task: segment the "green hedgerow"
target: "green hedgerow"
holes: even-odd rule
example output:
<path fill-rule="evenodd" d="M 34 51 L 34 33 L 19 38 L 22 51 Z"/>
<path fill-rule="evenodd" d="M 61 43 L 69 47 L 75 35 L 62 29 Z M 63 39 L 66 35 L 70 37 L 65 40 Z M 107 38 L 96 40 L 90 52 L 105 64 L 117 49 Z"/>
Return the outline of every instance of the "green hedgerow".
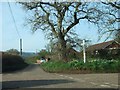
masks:
<path fill-rule="evenodd" d="M 89 70 L 93 72 L 119 72 L 120 68 L 119 70 L 120 62 L 119 60 L 99 60 L 101 59 L 97 60 L 99 59 L 96 60 L 88 61 L 85 63 L 82 61 L 75 60 L 67 62 L 57 61 L 52 61 L 52 60 L 49 62 L 41 64 L 41 66 L 45 71 L 54 72 L 59 72 L 69 70 Z"/>

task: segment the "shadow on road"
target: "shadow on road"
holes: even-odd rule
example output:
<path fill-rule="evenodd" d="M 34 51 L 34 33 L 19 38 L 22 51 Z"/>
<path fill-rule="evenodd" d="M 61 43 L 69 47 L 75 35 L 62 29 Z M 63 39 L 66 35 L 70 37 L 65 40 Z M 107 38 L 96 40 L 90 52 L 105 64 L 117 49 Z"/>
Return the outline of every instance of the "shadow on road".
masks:
<path fill-rule="evenodd" d="M 10 72 L 6 72 L 3 74 L 15 73 L 28 72 L 34 71 L 35 69 L 40 68 L 39 65 L 31 64 L 30 65 L 28 64 L 27 66 L 20 70 L 18 70 Z"/>
<path fill-rule="evenodd" d="M 51 80 L 29 80 L 15 81 L 6 81 L 2 82 L 2 88 L 5 89 L 19 88 L 32 87 L 38 86 L 51 85 L 65 83 L 71 83 L 75 81 L 68 80 L 64 80 L 66 79 L 62 80 L 58 79 L 53 80 L 49 79 Z"/>

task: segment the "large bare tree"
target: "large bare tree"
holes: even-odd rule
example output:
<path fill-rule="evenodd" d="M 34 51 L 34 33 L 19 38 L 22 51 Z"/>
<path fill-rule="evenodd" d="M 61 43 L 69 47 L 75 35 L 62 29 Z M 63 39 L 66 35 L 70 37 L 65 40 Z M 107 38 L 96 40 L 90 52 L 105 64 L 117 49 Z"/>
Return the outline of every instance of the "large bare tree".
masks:
<path fill-rule="evenodd" d="M 61 58 L 59 59 L 67 61 L 67 52 L 66 47 L 67 41 L 66 39 L 68 35 L 72 30 L 74 26 L 75 26 L 80 22 L 83 20 L 87 20 L 87 21 L 95 24 L 99 26 L 98 27 L 106 28 L 106 26 L 109 20 L 111 20 L 113 21 L 109 23 L 112 24 L 116 16 L 117 15 L 113 14 L 115 11 L 112 12 L 112 10 L 116 10 L 114 8 L 110 8 L 113 6 L 109 5 L 104 4 L 106 3 L 98 2 L 55 2 L 57 1 L 49 2 L 34 2 L 34 0 L 30 0 L 29 2 L 20 2 L 27 10 L 31 12 L 32 16 L 28 18 L 29 20 L 28 24 L 29 23 L 30 23 L 32 27 L 32 30 L 35 31 L 39 29 L 42 30 L 49 35 L 49 38 L 56 38 L 59 44 L 58 44 L 60 48 L 59 50 L 60 56 Z M 113 13 L 109 13 L 109 10 L 111 10 L 111 12 Z"/>

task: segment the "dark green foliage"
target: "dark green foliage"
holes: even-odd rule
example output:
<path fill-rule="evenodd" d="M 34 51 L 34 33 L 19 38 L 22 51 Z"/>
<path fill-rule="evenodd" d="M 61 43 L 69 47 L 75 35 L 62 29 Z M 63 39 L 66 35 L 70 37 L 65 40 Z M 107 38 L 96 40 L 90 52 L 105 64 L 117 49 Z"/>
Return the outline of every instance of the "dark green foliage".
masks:
<path fill-rule="evenodd" d="M 42 57 L 48 57 L 51 53 L 45 50 L 41 50 L 38 54 L 37 58 L 40 59 Z"/>
<path fill-rule="evenodd" d="M 53 61 L 45 63 L 44 62 L 41 66 L 45 71 L 52 72 L 60 72 L 72 70 L 72 71 L 76 70 L 80 71 L 84 70 L 85 71 L 90 71 L 95 73 L 96 72 L 101 73 L 105 73 L 110 72 L 108 73 L 119 72 L 120 70 L 119 68 L 120 64 L 120 60 L 107 60 L 98 59 L 94 60 L 90 60 L 89 62 L 84 63 L 83 61 L 79 61 L 75 60 L 68 62 L 67 63 L 58 61 Z"/>
<path fill-rule="evenodd" d="M 52 61 L 48 62 L 41 64 L 41 66 L 45 71 L 52 72 L 59 72 L 70 69 L 70 65 L 66 63 L 65 63 L 62 61 Z"/>
<path fill-rule="evenodd" d="M 109 60 L 116 59 L 120 58 L 120 50 L 118 49 L 116 50 L 99 50 L 99 54 L 95 54 L 95 53 L 96 52 L 92 52 L 94 53 L 93 55 L 91 52 L 87 52 L 87 58 L 95 58 L 99 59 L 97 58 L 102 59 L 108 59 Z"/>
<path fill-rule="evenodd" d="M 19 51 L 16 49 L 10 49 L 6 51 L 6 53 L 14 55 L 19 55 Z"/>
<path fill-rule="evenodd" d="M 77 60 L 72 60 L 74 61 L 68 62 L 68 63 L 72 69 L 82 69 L 83 67 L 84 62 L 81 61 L 81 62 Z"/>
<path fill-rule="evenodd" d="M 39 58 L 39 56 L 32 56 L 34 57 L 29 57 L 25 59 L 25 62 L 29 64 L 31 64 L 36 63 L 36 62 Z"/>
<path fill-rule="evenodd" d="M 6 53 L 2 54 L 2 72 L 7 72 L 19 70 L 25 68 L 28 64 L 25 63 L 22 57 L 21 57 L 17 55 L 5 54 Z"/>

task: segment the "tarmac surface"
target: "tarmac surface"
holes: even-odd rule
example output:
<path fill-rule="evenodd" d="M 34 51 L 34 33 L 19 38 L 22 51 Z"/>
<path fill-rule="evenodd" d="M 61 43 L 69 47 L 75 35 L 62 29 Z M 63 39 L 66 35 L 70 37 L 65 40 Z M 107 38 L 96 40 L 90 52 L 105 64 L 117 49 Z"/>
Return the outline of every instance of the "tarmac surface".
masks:
<path fill-rule="evenodd" d="M 117 89 L 119 87 L 118 82 L 118 73 L 96 74 L 66 74 L 52 73 L 48 73 L 42 70 L 39 65 L 35 64 L 31 64 L 33 65 L 29 65 L 28 67 L 23 70 L 11 73 L 1 74 L 0 74 L 2 77 L 2 89 L 10 89 L 27 88 L 108 88 Z"/>

